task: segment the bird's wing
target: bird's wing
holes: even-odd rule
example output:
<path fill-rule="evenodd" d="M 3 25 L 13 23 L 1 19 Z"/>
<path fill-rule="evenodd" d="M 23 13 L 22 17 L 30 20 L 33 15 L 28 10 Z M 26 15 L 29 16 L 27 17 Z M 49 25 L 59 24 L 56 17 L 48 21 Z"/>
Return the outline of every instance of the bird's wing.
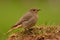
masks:
<path fill-rule="evenodd" d="M 18 28 L 22 26 L 22 23 L 30 19 L 31 17 L 31 15 L 30 14 L 26 14 L 22 17 L 21 17 L 19 21 L 17 21 L 17 23 L 13 26 L 11 28 L 7 33 L 11 32 L 13 30 Z"/>
<path fill-rule="evenodd" d="M 31 14 L 28 13 L 26 14 L 20 18 L 14 26 L 11 27 L 15 27 L 21 24 L 22 24 L 22 22 L 29 20 L 31 18 Z"/>
<path fill-rule="evenodd" d="M 34 17 L 30 18 L 27 22 L 26 20 L 26 25 L 29 26 L 30 25 L 31 26 L 35 24 L 37 20 L 36 17 L 32 16 Z"/>

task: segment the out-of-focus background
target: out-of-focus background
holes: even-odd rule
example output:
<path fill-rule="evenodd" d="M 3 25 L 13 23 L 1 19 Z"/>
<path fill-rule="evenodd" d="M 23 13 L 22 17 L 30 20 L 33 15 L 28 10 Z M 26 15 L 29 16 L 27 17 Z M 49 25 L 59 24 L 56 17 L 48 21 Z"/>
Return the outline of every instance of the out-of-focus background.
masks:
<path fill-rule="evenodd" d="M 18 22 L 19 18 L 31 8 L 38 8 L 42 10 L 39 12 L 39 19 L 36 25 L 44 24 L 49 25 L 55 25 L 60 24 L 60 0 L 0 0 L 0 40 L 5 40 L 6 39 L 6 35 L 3 34 L 7 31 L 8 31 L 9 28 L 11 28 L 11 26 L 15 24 L 17 20 Z"/>

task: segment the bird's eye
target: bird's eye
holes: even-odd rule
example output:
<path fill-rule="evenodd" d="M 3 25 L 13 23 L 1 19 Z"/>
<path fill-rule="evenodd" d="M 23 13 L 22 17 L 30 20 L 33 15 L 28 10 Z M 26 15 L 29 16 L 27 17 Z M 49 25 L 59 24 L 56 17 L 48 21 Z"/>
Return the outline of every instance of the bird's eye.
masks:
<path fill-rule="evenodd" d="M 35 11 L 34 9 L 33 11 Z"/>

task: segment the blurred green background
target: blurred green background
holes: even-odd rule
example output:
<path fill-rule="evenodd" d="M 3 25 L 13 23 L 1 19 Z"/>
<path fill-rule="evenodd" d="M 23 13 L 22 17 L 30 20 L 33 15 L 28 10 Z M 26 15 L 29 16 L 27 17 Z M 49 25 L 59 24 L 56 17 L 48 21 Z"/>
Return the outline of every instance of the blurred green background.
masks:
<path fill-rule="evenodd" d="M 0 40 L 5 40 L 6 37 L 7 36 L 2 33 L 6 33 L 4 32 L 8 31 L 9 28 L 16 23 L 16 20 L 17 22 L 19 18 L 31 8 L 38 8 L 42 10 L 39 12 L 39 19 L 36 25 L 45 24 L 50 25 L 55 24 L 53 25 L 60 24 L 60 0 L 0 0 Z"/>

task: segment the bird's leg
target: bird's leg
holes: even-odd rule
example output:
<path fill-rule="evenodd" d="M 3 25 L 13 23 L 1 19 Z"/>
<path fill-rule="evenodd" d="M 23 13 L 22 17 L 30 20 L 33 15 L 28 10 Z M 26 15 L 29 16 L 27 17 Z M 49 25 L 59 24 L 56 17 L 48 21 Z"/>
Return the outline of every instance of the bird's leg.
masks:
<path fill-rule="evenodd" d="M 28 34 L 29 35 L 33 33 L 30 31 L 33 31 L 27 28 L 25 28 L 25 34 Z"/>

